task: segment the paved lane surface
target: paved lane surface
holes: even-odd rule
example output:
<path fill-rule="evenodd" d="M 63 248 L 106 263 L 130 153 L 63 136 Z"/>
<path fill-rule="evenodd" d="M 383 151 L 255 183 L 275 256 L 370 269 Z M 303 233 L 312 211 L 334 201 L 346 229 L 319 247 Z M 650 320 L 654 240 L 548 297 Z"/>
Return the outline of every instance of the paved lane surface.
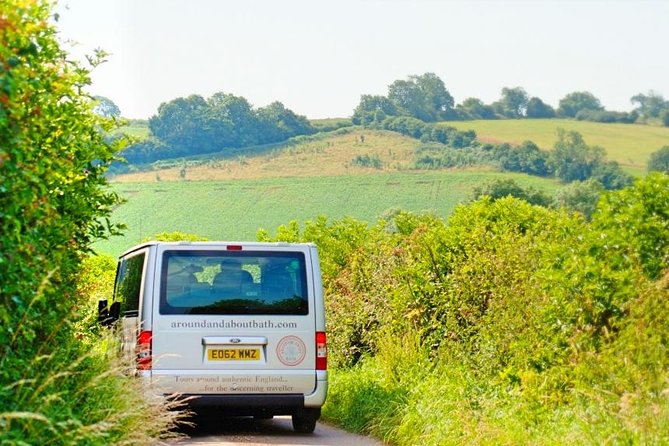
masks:
<path fill-rule="evenodd" d="M 181 431 L 189 437 L 174 443 L 179 446 L 186 445 L 211 446 L 229 446 L 244 445 L 248 446 L 273 445 L 334 446 L 383 446 L 383 443 L 371 438 L 349 433 L 337 428 L 319 422 L 313 434 L 297 434 L 293 431 L 290 417 L 276 417 L 270 420 L 255 420 L 251 418 L 224 418 L 211 415 L 199 415 L 196 419 L 196 426 Z"/>

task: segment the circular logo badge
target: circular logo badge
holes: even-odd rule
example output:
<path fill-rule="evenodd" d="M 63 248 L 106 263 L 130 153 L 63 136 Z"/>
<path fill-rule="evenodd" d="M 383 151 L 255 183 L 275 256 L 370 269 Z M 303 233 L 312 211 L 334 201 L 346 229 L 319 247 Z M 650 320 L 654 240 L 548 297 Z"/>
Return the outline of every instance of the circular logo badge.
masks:
<path fill-rule="evenodd" d="M 288 336 L 281 339 L 277 347 L 277 355 L 279 359 L 284 365 L 291 366 L 295 366 L 299 364 L 304 360 L 306 353 L 306 347 L 303 341 L 299 338 L 295 336 Z"/>

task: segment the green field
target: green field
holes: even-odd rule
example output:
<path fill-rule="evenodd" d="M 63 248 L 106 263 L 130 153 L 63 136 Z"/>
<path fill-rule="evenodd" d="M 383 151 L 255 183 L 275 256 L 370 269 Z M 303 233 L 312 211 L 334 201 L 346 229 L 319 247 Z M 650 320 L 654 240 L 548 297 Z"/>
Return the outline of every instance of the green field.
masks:
<path fill-rule="evenodd" d="M 114 221 L 127 223 L 128 227 L 123 237 L 97 243 L 96 249 L 100 252 L 116 255 L 145 238 L 164 231 L 179 231 L 197 234 L 219 240 L 255 240 L 256 231 L 261 227 L 273 232 L 278 225 L 294 220 L 301 222 L 323 215 L 333 218 L 351 216 L 364 221 L 373 221 L 389 209 L 398 208 L 413 211 L 432 211 L 441 216 L 448 216 L 456 205 L 469 197 L 473 187 L 493 178 L 504 177 L 516 179 L 522 186 L 532 186 L 550 193 L 558 184 L 552 180 L 516 174 L 502 174 L 494 172 L 457 172 L 399 173 L 328 177 L 272 178 L 224 181 L 129 183 L 114 183 L 112 188 L 129 200 L 114 211 Z"/>
<path fill-rule="evenodd" d="M 582 134 L 587 144 L 600 146 L 606 149 L 608 158 L 616 161 L 633 173 L 640 174 L 644 173 L 649 155 L 664 146 L 669 144 L 669 128 L 645 125 L 596 123 L 592 122 L 558 119 L 526 119 L 522 120 L 485 120 L 454 122 L 446 123 L 461 130 L 474 130 L 479 138 L 488 142 L 506 142 L 518 144 L 529 139 L 544 149 L 552 148 L 557 138 L 557 129 L 562 128 L 571 131 L 576 131 Z"/>
<path fill-rule="evenodd" d="M 133 138 L 142 139 L 146 139 L 150 134 L 148 126 L 148 122 L 145 120 L 129 120 L 127 125 L 120 127 L 118 131 L 129 136 Z"/>

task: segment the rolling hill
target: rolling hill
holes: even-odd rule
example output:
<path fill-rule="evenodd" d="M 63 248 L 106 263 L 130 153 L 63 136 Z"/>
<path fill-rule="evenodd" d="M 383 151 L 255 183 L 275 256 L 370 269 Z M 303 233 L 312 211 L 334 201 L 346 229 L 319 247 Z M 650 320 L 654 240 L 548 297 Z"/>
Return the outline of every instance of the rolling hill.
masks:
<path fill-rule="evenodd" d="M 325 215 L 331 218 L 353 217 L 371 222 L 390 210 L 399 208 L 414 211 L 431 211 L 446 217 L 457 204 L 469 198 L 474 187 L 494 178 L 505 177 L 550 193 L 561 185 L 554 180 L 518 174 L 500 173 L 488 168 L 462 170 L 412 171 L 414 149 L 420 144 L 418 140 L 387 131 L 352 128 L 308 137 L 285 144 L 252 148 L 235 154 L 216 154 L 158 163 L 163 168 L 152 168 L 112 177 L 112 187 L 128 201 L 115 210 L 114 219 L 128 224 L 125 237 L 99 242 L 95 247 L 100 251 L 116 255 L 146 237 L 165 231 L 191 232 L 214 239 L 243 240 L 254 239 L 258 228 L 272 229 L 291 220 L 303 221 Z M 669 143 L 669 129 L 648 126 L 604 124 L 562 120 L 509 120 L 489 121 L 447 122 L 460 129 L 474 129 L 483 141 L 518 143 L 530 139 L 546 149 L 552 147 L 557 127 L 582 132 L 588 144 L 607 147 L 608 155 L 638 174 L 643 174 L 648 154 Z M 378 160 L 376 169 L 355 161 L 361 157 Z"/>
<path fill-rule="evenodd" d="M 413 162 L 414 149 L 420 144 L 418 140 L 387 131 L 343 129 L 339 131 L 310 137 L 298 138 L 298 142 L 244 149 L 234 153 L 212 154 L 189 158 L 186 162 L 185 178 L 180 175 L 185 162 L 179 160 L 157 163 L 167 167 L 156 170 L 151 170 L 121 175 L 113 179 L 118 182 L 134 182 L 186 180 L 218 180 L 318 176 L 334 176 L 379 173 L 379 171 L 400 171 L 409 169 Z M 356 165 L 353 161 L 359 155 L 378 157 L 382 164 L 381 169 L 373 169 Z"/>

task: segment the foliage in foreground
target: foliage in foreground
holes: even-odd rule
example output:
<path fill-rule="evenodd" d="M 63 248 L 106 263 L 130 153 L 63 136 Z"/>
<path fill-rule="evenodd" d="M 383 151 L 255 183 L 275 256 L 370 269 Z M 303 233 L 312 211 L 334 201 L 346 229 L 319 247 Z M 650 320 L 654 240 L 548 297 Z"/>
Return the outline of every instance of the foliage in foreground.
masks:
<path fill-rule="evenodd" d="M 104 172 L 120 146 L 118 141 L 108 141 L 104 136 L 114 124 L 92 113 L 93 100 L 81 91 L 89 82 L 88 71 L 67 60 L 67 56 L 60 48 L 50 21 L 50 1 L 0 0 L 0 443 L 4 445 L 30 445 L 146 443 L 170 424 L 170 415 L 163 416 L 163 403 L 146 400 L 107 355 L 105 339 L 91 338 L 84 319 L 92 313 L 84 310 L 95 305 L 91 300 L 92 288 L 77 288 L 77 276 L 91 242 L 118 230 L 107 221 L 118 198 L 105 189 Z"/>
<path fill-rule="evenodd" d="M 274 239 L 315 241 L 320 249 L 326 289 L 333 383 L 324 416 L 354 430 L 371 433 L 396 444 L 445 444 L 666 443 L 669 439 L 669 271 L 669 176 L 654 174 L 621 191 L 605 193 L 589 223 L 578 216 L 534 206 L 515 198 L 483 199 L 457 209 L 447 222 L 429 215 L 419 216 L 400 212 L 389 221 L 370 226 L 350 219 L 329 222 L 324 218 L 305 224 L 302 230 L 296 222 L 279 228 Z M 259 233 L 260 239 L 270 239 L 268 233 Z"/>

